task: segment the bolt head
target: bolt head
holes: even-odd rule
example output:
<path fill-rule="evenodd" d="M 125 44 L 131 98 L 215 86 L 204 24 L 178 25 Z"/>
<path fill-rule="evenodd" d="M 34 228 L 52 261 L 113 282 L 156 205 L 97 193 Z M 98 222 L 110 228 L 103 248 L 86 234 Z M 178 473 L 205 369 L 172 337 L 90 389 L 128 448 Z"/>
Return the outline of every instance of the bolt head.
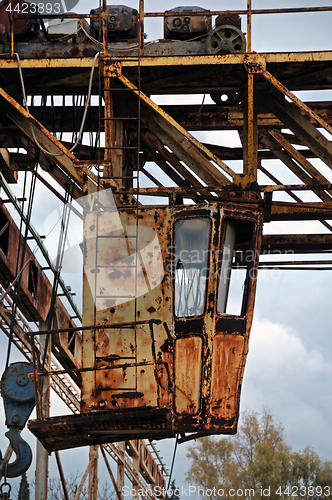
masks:
<path fill-rule="evenodd" d="M 19 424 L 20 420 L 20 419 L 19 415 L 15 414 L 12 417 L 11 422 L 12 420 L 12 423 L 16 425 Z"/>
<path fill-rule="evenodd" d="M 16 381 L 19 386 L 25 386 L 27 385 L 29 380 L 27 376 L 28 375 L 22 374 L 17 376 Z"/>

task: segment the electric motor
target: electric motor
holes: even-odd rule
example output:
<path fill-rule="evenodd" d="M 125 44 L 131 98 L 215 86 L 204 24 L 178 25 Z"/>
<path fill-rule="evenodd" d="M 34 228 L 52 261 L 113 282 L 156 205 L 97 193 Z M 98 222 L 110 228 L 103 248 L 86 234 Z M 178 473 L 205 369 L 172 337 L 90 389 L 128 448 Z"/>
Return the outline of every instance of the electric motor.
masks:
<path fill-rule="evenodd" d="M 224 15 L 220 15 L 216 18 L 215 23 L 216 27 L 218 26 L 225 25 L 234 26 L 240 30 L 241 30 L 241 19 L 239 15 L 235 14 L 222 14 Z"/>
<path fill-rule="evenodd" d="M 107 7 L 107 31 L 109 40 L 127 40 L 133 38 L 138 38 L 139 34 L 138 13 L 136 9 L 122 5 L 111 5 Z M 97 37 L 102 25 L 100 18 L 91 18 L 91 22 L 90 26 L 92 35 Z M 90 14 L 101 15 L 102 8 L 98 8 L 90 10 Z"/>
<path fill-rule="evenodd" d="M 209 10 L 198 7 L 178 7 L 164 12 L 167 13 L 174 13 L 174 16 L 164 16 L 164 38 L 168 39 L 185 40 L 206 34 L 211 30 L 212 24 L 212 20 Z M 206 12 L 206 15 L 202 16 L 194 15 L 198 12 Z"/>
<path fill-rule="evenodd" d="M 0 25 L 3 25 L 5 29 L 1 28 L 2 39 L 5 39 L 5 34 L 9 32 L 9 20 L 10 12 L 13 12 L 15 14 L 30 14 L 30 3 L 22 0 L 13 0 L 10 4 L 9 0 L 3 0 L 0 4 Z M 22 17 L 13 21 L 14 39 L 16 41 L 27 41 L 34 35 L 36 31 L 39 31 L 39 19 L 32 19 L 28 17 Z"/>

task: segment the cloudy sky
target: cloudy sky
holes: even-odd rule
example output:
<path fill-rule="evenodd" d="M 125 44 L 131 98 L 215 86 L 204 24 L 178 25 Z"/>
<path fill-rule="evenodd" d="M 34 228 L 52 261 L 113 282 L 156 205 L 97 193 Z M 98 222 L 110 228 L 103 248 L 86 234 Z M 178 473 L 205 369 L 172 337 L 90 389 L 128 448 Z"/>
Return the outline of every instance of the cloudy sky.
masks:
<path fill-rule="evenodd" d="M 260 411 L 264 405 L 271 410 L 277 420 L 284 424 L 288 442 L 297 450 L 309 445 L 325 458 L 332 461 L 332 391 L 330 381 L 332 374 L 331 352 L 332 348 L 332 334 L 330 322 L 332 271 L 275 271 L 261 270 L 259 274 L 254 322 L 251 335 L 250 348 L 244 378 L 241 407 Z M 257 16 L 253 21 L 253 50 L 259 52 L 317 50 L 331 50 L 332 13 L 265 15 Z M 323 226 L 313 223 L 290 224 L 266 224 L 265 233 L 315 233 L 326 232 Z M 329 2 L 313 0 L 253 0 L 252 8 L 300 7 L 329 5 Z M 86 467 L 88 450 L 72 450 L 62 453 L 66 474 Z M 42 234 L 44 230 L 45 191 L 39 186 L 36 196 L 33 223 Z M 198 6 L 214 10 L 245 9 L 247 1 L 243 0 L 222 1 L 204 0 Z M 201 141 L 237 147 L 239 141 L 235 134 L 215 134 L 203 133 L 197 136 Z M 182 445 L 178 447 L 173 476 L 179 485 L 184 484 L 184 475 L 189 463 L 185 460 L 186 446 Z M 146 11 L 162 11 L 178 6 L 178 1 L 146 0 Z M 150 40 L 162 37 L 162 22 L 148 20 L 145 29 Z M 174 440 L 157 443 L 166 464 L 170 468 Z M 75 10 L 84 13 L 97 6 L 85 0 L 81 0 Z M 311 100 L 330 99 L 332 94 L 324 93 L 308 93 L 305 98 Z M 66 413 L 66 409 L 54 399 L 52 414 Z M 66 276 L 64 281 L 75 286 L 79 295 L 80 281 L 74 277 Z M 51 213 L 59 204 L 48 195 L 49 203 L 47 213 Z M 0 449 L 5 450 L 6 438 L 0 435 Z M 34 446 L 34 439 L 24 430 L 26 438 Z M 158 102 L 170 102 L 169 98 L 158 97 Z M 274 163 L 275 172 L 282 170 L 280 164 Z M 196 96 L 192 102 L 201 102 L 202 96 Z M 101 477 L 106 478 L 106 472 L 101 466 Z M 14 353 L 12 361 L 22 359 Z M 138 7 L 135 2 L 126 2 L 133 7 Z M 28 476 L 33 478 L 33 467 Z M 188 98 L 183 96 L 183 102 L 188 102 Z M 181 97 L 177 97 L 176 102 L 181 102 Z M 55 473 L 54 463 L 51 470 Z"/>

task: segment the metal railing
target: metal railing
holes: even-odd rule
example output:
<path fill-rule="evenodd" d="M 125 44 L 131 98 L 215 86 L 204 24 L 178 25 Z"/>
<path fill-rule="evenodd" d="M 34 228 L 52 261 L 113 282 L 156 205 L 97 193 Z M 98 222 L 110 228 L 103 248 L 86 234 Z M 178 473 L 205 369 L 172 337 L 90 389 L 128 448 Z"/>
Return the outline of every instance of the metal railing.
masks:
<path fill-rule="evenodd" d="M 9 29 L 10 50 L 9 53 L 10 57 L 14 57 L 14 20 L 17 19 L 45 19 L 54 19 L 58 18 L 62 19 L 71 18 L 79 19 L 90 18 L 99 18 L 102 29 L 100 40 L 100 49 L 104 56 L 108 55 L 107 17 L 107 0 L 103 0 L 102 5 L 102 10 L 100 14 L 78 14 L 74 13 L 52 14 L 18 14 L 12 11 L 9 16 L 10 31 Z M 312 7 L 304 7 L 264 9 L 252 9 L 252 0 L 247 0 L 247 8 L 242 10 L 228 10 L 208 11 L 208 16 L 231 15 L 237 15 L 246 16 L 247 22 L 247 48 L 246 53 L 252 52 L 252 18 L 257 15 L 276 14 L 306 13 L 321 12 L 332 12 L 332 6 Z M 174 16 L 174 12 L 170 11 L 166 12 L 145 12 L 144 5 L 144 0 L 139 0 L 139 33 L 138 44 L 140 56 L 144 56 L 144 49 L 145 45 L 144 38 L 144 24 L 146 18 L 164 18 Z M 207 11 L 199 11 L 194 13 L 195 16 L 207 16 Z M 193 11 L 186 12 L 182 11 L 180 16 L 193 16 Z M 10 5 L 13 0 L 9 0 Z"/>

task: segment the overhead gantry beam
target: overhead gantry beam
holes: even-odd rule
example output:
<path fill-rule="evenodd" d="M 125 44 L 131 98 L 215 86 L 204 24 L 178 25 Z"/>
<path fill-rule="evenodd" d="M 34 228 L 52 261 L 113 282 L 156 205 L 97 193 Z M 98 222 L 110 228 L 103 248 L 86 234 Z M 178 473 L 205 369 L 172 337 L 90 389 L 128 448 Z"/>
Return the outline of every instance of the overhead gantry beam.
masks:
<path fill-rule="evenodd" d="M 69 178 L 76 184 L 76 193 L 78 188 L 83 188 L 83 172 L 81 168 L 75 166 L 76 159 L 74 155 L 59 141 L 39 122 L 26 110 L 9 95 L 4 90 L 0 88 L 0 108 L 5 115 L 31 140 L 35 142 L 38 147 L 42 148 L 42 152 L 48 161 L 52 163 L 52 168 L 53 176 L 62 184 L 64 177 Z M 54 170 L 58 170 L 58 175 L 55 174 Z"/>
<path fill-rule="evenodd" d="M 236 130 L 243 126 L 243 110 L 241 105 L 229 105 L 221 106 L 214 104 L 194 105 L 192 104 L 188 105 L 182 104 L 180 105 L 163 105 L 159 107 L 173 118 L 179 125 L 187 130 L 195 131 L 200 130 Z M 69 132 L 77 132 L 77 130 L 73 130 L 74 115 L 77 111 L 74 107 L 66 105 L 65 109 L 61 106 L 55 106 L 49 109 L 53 113 L 44 110 L 46 114 L 40 122 L 50 131 L 56 122 L 58 131 Z M 281 128 L 282 122 L 272 113 L 267 111 L 259 110 L 257 116 L 258 128 L 268 129 L 273 128 Z M 332 103 L 328 102 L 311 102 L 306 104 L 315 114 L 319 114 L 327 124 L 332 125 Z M 98 106 L 90 106 L 89 111 L 91 118 L 89 121 L 89 131 L 96 132 L 99 130 L 98 120 L 102 117 Z M 13 133 L 15 127 L 8 124 L 4 124 L 0 126 L 0 139 L 2 134 Z M 36 105 L 33 112 L 36 117 L 42 116 L 42 108 Z M 126 117 L 134 116 L 127 107 L 126 112 Z M 315 118 L 310 118 L 310 123 L 317 124 Z"/>
<path fill-rule="evenodd" d="M 157 159 L 153 152 L 153 143 L 158 145 L 158 155 L 161 155 L 162 161 L 160 162 L 161 168 L 165 168 L 165 145 L 172 151 L 172 155 L 171 165 L 174 161 L 180 169 L 185 181 L 191 179 L 194 184 L 207 184 L 219 186 L 231 184 L 235 172 L 231 169 L 207 148 L 181 126 L 170 116 L 139 90 L 126 78 L 122 75 L 117 66 L 109 68 L 108 78 L 116 76 L 124 87 L 133 91 L 130 97 L 126 91 L 126 104 L 129 108 L 138 110 L 137 101 L 137 97 L 140 99 L 139 114 L 140 121 L 144 128 L 149 129 L 148 133 L 143 134 L 143 140 L 147 144 L 153 156 Z M 180 167 L 182 161 L 188 168 Z M 110 132 L 110 144 L 115 144 L 112 141 Z M 190 171 L 197 175 L 196 180 Z M 168 158 L 166 161 L 170 161 L 170 155 L 166 154 Z M 107 132 L 106 134 L 106 145 L 107 143 Z M 200 179 L 201 183 L 197 180 Z"/>
<path fill-rule="evenodd" d="M 332 250 L 332 234 L 302 234 L 290 235 L 279 234 L 275 235 L 262 235 L 261 254 L 265 255 L 270 253 L 274 254 L 281 253 L 305 253 L 312 252 L 310 253 L 331 252 Z M 325 261 L 321 261 L 323 265 Z"/>

